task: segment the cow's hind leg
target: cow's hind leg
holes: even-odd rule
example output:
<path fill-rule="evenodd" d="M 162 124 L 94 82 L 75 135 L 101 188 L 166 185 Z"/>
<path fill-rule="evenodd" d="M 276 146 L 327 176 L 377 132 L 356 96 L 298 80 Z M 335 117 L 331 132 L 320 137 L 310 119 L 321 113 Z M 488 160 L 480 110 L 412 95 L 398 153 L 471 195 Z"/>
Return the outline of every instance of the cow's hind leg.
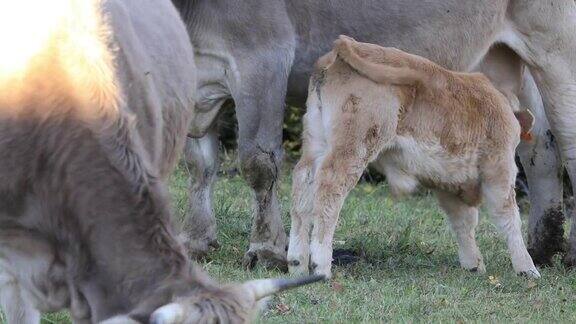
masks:
<path fill-rule="evenodd" d="M 484 261 L 475 239 L 475 230 L 478 223 L 478 208 L 467 205 L 458 197 L 450 193 L 440 191 L 436 194 L 441 207 L 447 214 L 451 227 L 456 234 L 459 247 L 458 253 L 461 266 L 465 269 L 475 272 L 483 273 L 486 271 Z"/>
<path fill-rule="evenodd" d="M 524 76 L 524 82 L 519 100 L 522 106 L 531 110 L 535 116 L 535 124 L 532 130 L 532 140 L 521 142 L 517 149 L 528 181 L 530 202 L 530 217 L 528 223 L 528 239 L 529 251 L 535 263 L 541 265 L 550 265 L 555 254 L 564 250 L 564 224 L 562 169 L 555 140 L 545 115 L 542 101 L 534 81 L 530 73 L 526 72 Z"/>
<path fill-rule="evenodd" d="M 546 1 L 516 0 L 510 2 L 509 11 L 510 26 L 509 31 L 503 35 L 503 40 L 521 56 L 529 65 L 542 96 L 546 113 L 556 139 L 573 187 L 576 187 L 576 32 L 576 20 L 574 16 L 576 12 L 576 3 L 572 0 Z M 573 263 L 576 259 L 576 235 L 571 235 L 570 249 L 566 258 L 567 263 Z"/>
<path fill-rule="evenodd" d="M 218 244 L 216 236 L 216 221 L 212 207 L 212 190 L 213 184 L 216 178 L 218 167 L 218 140 L 217 133 L 214 126 L 204 137 L 196 139 L 188 137 L 186 140 L 185 155 L 185 159 L 188 171 L 191 173 L 189 178 L 189 200 L 188 209 L 184 221 L 183 229 L 186 236 L 187 244 L 192 255 L 197 258 L 204 257 L 208 252 L 210 248 L 217 248 Z"/>
<path fill-rule="evenodd" d="M 487 163 L 482 166 L 483 173 L 481 183 L 482 194 L 487 207 L 498 229 L 505 237 L 515 273 L 522 274 L 536 278 L 541 277 L 533 262 L 527 250 L 522 236 L 521 227 L 521 221 L 519 211 L 515 197 L 515 180 L 517 169 L 514 160 L 514 153 L 509 156 Z"/>
<path fill-rule="evenodd" d="M 26 299 L 20 286 L 16 278 L 12 276 L 0 267 L 0 305 L 4 313 L 7 324 L 35 324 L 40 323 L 40 313 L 32 304 L 30 300 Z"/>

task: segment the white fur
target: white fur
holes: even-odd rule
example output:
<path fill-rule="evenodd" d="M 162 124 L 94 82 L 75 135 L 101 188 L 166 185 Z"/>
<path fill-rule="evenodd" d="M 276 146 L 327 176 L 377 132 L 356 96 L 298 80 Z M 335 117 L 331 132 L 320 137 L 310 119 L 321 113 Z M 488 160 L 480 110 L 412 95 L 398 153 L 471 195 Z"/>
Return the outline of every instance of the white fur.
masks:
<path fill-rule="evenodd" d="M 186 315 L 183 307 L 179 304 L 175 303 L 170 303 L 172 304 L 165 305 L 159 308 L 152 313 L 150 320 L 151 323 L 156 324 L 176 324 L 183 323 L 186 318 Z"/>

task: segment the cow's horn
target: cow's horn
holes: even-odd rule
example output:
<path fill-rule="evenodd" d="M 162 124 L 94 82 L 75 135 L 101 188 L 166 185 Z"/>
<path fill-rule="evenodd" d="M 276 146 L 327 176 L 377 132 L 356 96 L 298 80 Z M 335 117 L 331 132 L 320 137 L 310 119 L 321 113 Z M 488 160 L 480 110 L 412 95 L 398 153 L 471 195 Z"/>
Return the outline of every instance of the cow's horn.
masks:
<path fill-rule="evenodd" d="M 151 324 L 174 324 L 183 323 L 186 318 L 187 314 L 186 314 L 183 306 L 177 303 L 171 303 L 161 307 L 157 309 L 151 314 L 150 321 Z"/>
<path fill-rule="evenodd" d="M 297 278 L 293 278 L 263 279 L 250 281 L 245 283 L 244 286 L 247 290 L 252 292 L 256 300 L 260 299 L 287 289 L 293 288 L 312 283 L 323 280 L 326 278 L 324 275 L 314 275 Z"/>

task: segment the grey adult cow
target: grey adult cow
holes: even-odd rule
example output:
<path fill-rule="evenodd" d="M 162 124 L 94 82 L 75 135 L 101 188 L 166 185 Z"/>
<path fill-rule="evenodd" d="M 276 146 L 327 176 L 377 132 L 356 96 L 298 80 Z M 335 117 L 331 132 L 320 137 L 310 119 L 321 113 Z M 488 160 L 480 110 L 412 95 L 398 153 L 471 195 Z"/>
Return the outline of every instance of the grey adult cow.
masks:
<path fill-rule="evenodd" d="M 212 281 L 187 259 L 184 247 L 176 238 L 171 220 L 165 182 L 183 146 L 188 124 L 193 115 L 196 71 L 193 52 L 184 25 L 169 0 L 39 0 L 35 1 L 4 1 L 0 3 L 0 37 L 3 49 L 0 55 L 0 219 L 0 302 L 9 324 L 39 323 L 39 311 L 55 311 L 68 308 L 75 323 L 93 323 L 109 319 L 109 323 L 166 323 L 247 322 L 258 307 L 258 301 L 267 294 L 312 280 L 265 280 L 221 287 Z"/>
<path fill-rule="evenodd" d="M 194 172 L 190 187 L 190 210 L 187 221 L 191 249 L 198 254 L 205 254 L 216 241 L 216 229 L 211 203 L 211 191 L 217 168 L 217 144 L 214 122 L 225 100 L 232 98 L 235 102 L 239 128 L 239 160 L 243 175 L 255 193 L 256 205 L 249 250 L 245 255 L 245 265 L 253 265 L 257 259 L 273 265 L 285 263 L 287 239 L 282 224 L 276 190 L 282 154 L 281 146 L 283 113 L 285 101 L 302 106 L 306 98 L 308 80 L 315 60 L 330 49 L 332 41 L 340 34 L 347 34 L 361 41 L 395 47 L 427 58 L 453 70 L 465 71 L 475 69 L 482 61 L 495 84 L 517 93 L 509 93 L 543 117 L 538 89 L 541 94 L 550 125 L 541 117 L 536 128 L 534 141 L 520 150 L 531 188 L 530 245 L 536 262 L 547 263 L 552 255 L 562 248 L 563 221 L 559 161 L 556 157 L 556 141 L 562 154 L 573 185 L 576 180 L 576 6 L 573 0 L 542 1 L 526 0 L 449 0 L 437 1 L 397 0 L 333 1 L 317 0 L 173 0 L 186 22 L 199 66 L 199 95 L 190 135 L 200 138 L 187 140 L 186 158 Z M 572 250 L 566 259 L 574 261 L 576 255 L 576 230 L 572 229 Z M 494 44 L 503 44 L 504 61 L 490 50 Z M 521 82 L 523 65 L 530 67 L 526 85 Z M 514 69 L 512 76 L 498 73 L 498 66 Z"/>

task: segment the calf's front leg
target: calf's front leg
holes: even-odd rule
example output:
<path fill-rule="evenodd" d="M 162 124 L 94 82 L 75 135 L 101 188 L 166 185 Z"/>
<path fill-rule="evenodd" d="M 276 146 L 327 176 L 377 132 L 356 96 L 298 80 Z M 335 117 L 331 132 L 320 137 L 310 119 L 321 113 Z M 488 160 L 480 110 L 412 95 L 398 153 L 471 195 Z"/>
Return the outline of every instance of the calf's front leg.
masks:
<path fill-rule="evenodd" d="M 533 278 L 539 278 L 540 274 L 534 265 L 531 257 L 527 250 L 522 236 L 521 227 L 521 220 L 518 206 L 515 197 L 515 191 L 514 187 L 517 170 L 514 160 L 514 152 L 510 152 L 509 156 L 487 163 L 482 166 L 483 172 L 483 177 L 481 185 L 482 193 L 485 202 L 494 222 L 499 230 L 505 237 L 513 266 L 516 273 L 526 275 Z"/>
<path fill-rule="evenodd" d="M 450 193 L 442 191 L 437 191 L 437 197 L 440 205 L 447 215 L 452 229 L 456 234 L 459 247 L 458 253 L 461 267 L 470 271 L 475 272 L 485 273 L 486 270 L 483 258 L 477 245 L 475 237 L 475 230 L 478 223 L 478 208 L 465 204 L 461 199 Z"/>

